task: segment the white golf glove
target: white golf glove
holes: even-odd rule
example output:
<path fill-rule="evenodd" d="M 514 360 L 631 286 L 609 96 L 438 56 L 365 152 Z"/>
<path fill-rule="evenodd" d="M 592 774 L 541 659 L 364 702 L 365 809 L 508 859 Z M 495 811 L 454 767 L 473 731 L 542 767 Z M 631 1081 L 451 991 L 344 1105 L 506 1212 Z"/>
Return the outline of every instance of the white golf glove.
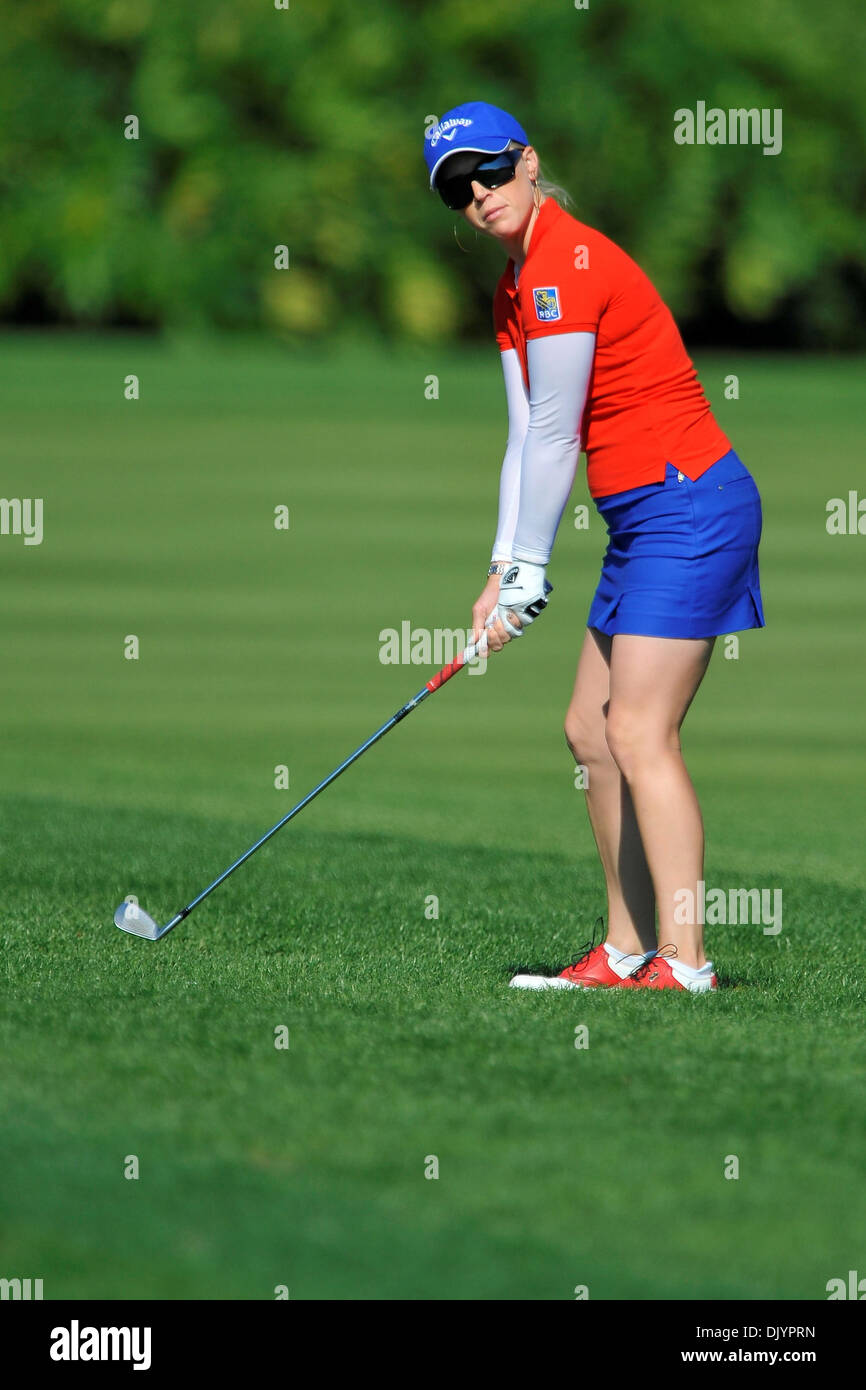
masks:
<path fill-rule="evenodd" d="M 513 637 L 520 637 L 524 631 L 547 606 L 547 596 L 552 590 L 552 586 L 545 576 L 545 567 L 525 561 L 515 561 L 501 578 L 497 613 L 508 633 Z M 519 626 L 510 620 L 509 614 L 519 620 Z"/>

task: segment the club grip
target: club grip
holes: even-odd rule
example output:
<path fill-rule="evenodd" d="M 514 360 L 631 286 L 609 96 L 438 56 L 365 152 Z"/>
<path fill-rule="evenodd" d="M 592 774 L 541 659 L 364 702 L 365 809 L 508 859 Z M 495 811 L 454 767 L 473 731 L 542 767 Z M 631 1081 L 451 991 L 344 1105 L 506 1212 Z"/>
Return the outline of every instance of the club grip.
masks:
<path fill-rule="evenodd" d="M 462 669 L 466 662 L 476 655 L 476 649 L 475 645 L 470 645 L 455 657 L 452 662 L 444 666 L 432 677 L 426 683 L 427 690 L 433 693 L 454 675 Z"/>

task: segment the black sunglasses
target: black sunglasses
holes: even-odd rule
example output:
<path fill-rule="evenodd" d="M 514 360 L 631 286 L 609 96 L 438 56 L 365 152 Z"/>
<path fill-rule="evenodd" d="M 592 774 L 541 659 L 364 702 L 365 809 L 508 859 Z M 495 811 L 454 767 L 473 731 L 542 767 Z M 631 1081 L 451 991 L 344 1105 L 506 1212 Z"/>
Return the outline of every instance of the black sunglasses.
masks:
<path fill-rule="evenodd" d="M 516 149 L 493 156 L 483 156 L 477 164 L 466 172 L 443 177 L 436 181 L 435 186 L 446 206 L 452 210 L 464 210 L 473 200 L 472 182 L 476 181 L 489 190 L 493 190 L 513 180 L 516 172 L 516 165 L 522 154 L 522 149 Z"/>

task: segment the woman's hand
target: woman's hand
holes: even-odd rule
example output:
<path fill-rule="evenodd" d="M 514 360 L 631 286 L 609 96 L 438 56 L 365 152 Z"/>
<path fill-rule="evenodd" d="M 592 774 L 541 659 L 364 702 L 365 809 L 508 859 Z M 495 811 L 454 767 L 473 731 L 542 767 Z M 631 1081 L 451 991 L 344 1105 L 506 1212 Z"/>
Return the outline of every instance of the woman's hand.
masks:
<path fill-rule="evenodd" d="M 495 614 L 499 598 L 500 576 L 494 575 L 488 579 L 487 583 L 473 606 L 472 613 L 472 640 L 477 643 L 485 629 L 488 618 Z M 500 651 L 506 643 L 512 640 L 498 615 L 487 629 L 488 651 L 493 652 Z"/>

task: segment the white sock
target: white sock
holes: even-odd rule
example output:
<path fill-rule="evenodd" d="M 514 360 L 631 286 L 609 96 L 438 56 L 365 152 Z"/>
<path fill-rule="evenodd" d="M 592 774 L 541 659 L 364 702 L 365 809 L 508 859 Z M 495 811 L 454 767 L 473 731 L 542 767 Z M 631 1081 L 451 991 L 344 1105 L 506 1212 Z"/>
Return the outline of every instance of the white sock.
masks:
<path fill-rule="evenodd" d="M 675 959 L 670 959 L 669 963 L 676 974 L 683 974 L 687 979 L 696 980 L 700 980 L 712 975 L 714 972 L 713 962 L 707 961 L 704 966 L 698 969 L 687 965 Z"/>
<path fill-rule="evenodd" d="M 645 959 L 642 955 L 623 953 L 605 941 L 605 949 L 608 954 L 610 967 L 620 978 L 624 978 Z"/>

